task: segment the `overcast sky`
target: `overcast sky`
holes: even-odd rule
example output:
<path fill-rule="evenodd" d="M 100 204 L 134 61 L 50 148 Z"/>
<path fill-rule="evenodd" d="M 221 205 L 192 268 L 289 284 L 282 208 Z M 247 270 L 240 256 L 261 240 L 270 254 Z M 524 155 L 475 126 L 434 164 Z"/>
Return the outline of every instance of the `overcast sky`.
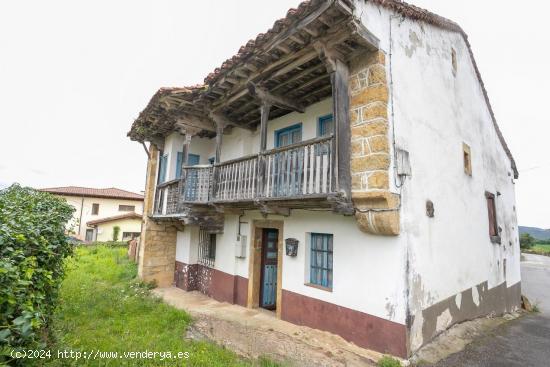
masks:
<path fill-rule="evenodd" d="M 0 2 L 0 187 L 15 182 L 34 187 L 69 186 L 114 187 L 141 192 L 144 186 L 146 156 L 140 144 L 131 141 L 125 136 L 132 122 L 160 86 L 179 86 L 202 83 L 204 77 L 258 33 L 264 32 L 291 7 L 295 7 L 300 0 L 170 1 L 38 1 L 19 1 Z M 550 228 L 550 196 L 546 190 L 550 179 L 550 131 L 549 94 L 550 32 L 547 28 L 547 6 L 544 1 L 478 0 L 414 0 L 410 2 L 458 22 L 468 33 L 498 121 L 520 169 L 516 190 L 519 224 Z"/>

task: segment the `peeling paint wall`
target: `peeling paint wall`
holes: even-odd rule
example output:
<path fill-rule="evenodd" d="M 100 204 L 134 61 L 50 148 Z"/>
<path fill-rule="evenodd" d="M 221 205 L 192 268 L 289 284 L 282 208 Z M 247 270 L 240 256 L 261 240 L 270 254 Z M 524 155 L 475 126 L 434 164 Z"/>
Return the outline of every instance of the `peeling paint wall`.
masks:
<path fill-rule="evenodd" d="M 402 208 L 402 228 L 407 264 L 405 275 L 408 286 L 407 293 L 410 335 L 410 351 L 415 350 L 434 336 L 454 323 L 493 312 L 498 313 L 518 307 L 520 290 L 520 257 L 513 178 L 511 164 L 498 138 L 466 45 L 460 34 L 447 31 L 425 23 L 393 15 L 388 9 L 357 0 L 357 13 L 367 28 L 380 39 L 382 49 L 389 55 L 391 47 L 391 77 L 393 81 L 393 117 L 390 122 L 394 134 L 396 147 L 409 151 L 412 174 L 396 192 L 401 192 Z M 501 244 L 492 243 L 489 236 L 489 222 L 485 191 L 496 194 L 497 221 L 500 228 Z M 463 142 L 471 148 L 472 176 L 464 173 Z M 432 219 L 426 215 L 426 203 L 432 201 L 436 213 Z"/>

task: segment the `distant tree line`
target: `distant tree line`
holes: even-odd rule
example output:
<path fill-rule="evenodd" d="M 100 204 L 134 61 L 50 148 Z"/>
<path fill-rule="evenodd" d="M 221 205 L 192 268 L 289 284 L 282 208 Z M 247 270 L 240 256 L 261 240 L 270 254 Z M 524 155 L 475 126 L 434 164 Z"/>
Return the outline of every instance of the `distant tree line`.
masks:
<path fill-rule="evenodd" d="M 541 244 L 550 245 L 550 239 L 542 240 L 537 239 L 528 233 L 524 233 L 520 235 L 520 247 L 523 249 L 529 249 L 533 247 L 533 246 L 537 244 Z"/>

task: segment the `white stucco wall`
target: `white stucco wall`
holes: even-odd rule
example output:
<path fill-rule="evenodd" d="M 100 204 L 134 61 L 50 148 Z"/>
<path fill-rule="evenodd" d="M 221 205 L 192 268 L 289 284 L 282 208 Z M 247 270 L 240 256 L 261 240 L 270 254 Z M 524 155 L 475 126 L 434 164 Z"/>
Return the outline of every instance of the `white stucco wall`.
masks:
<path fill-rule="evenodd" d="M 65 199 L 69 204 L 75 208 L 72 221 L 74 230 L 74 232 L 78 234 L 79 238 L 85 239 L 86 229 L 92 229 L 85 224 L 90 221 L 129 213 L 124 211 L 119 211 L 119 205 L 131 205 L 135 206 L 135 212 L 142 215 L 143 209 L 143 201 L 115 199 L 99 198 L 83 197 L 63 195 L 58 195 Z M 92 215 L 92 207 L 94 203 L 99 204 L 99 213 L 96 215 Z M 79 229 L 79 219 L 80 221 L 80 232 Z M 82 209 L 82 217 L 81 214 L 81 207 Z"/>
<path fill-rule="evenodd" d="M 405 323 L 404 286 L 405 288 L 403 247 L 396 238 L 374 236 L 363 233 L 358 228 L 353 217 L 346 217 L 325 211 L 314 211 L 294 210 L 289 218 L 270 214 L 268 219 L 284 221 L 283 238 L 296 238 L 300 241 L 297 258 L 283 255 L 283 273 L 282 285 L 283 289 L 363 312 L 402 324 Z M 239 215 L 226 215 L 224 233 L 217 236 L 215 268 L 226 273 L 248 278 L 249 262 L 249 249 L 251 244 L 253 220 L 265 220 L 259 212 L 249 210 L 241 218 L 241 234 L 247 236 L 246 258 L 235 258 L 235 244 L 237 237 Z M 310 232 L 333 234 L 333 288 L 331 292 L 306 285 L 307 279 L 306 259 L 309 255 L 307 248 Z M 198 236 L 198 228 L 194 226 L 186 226 L 183 232 L 178 232 L 176 260 L 191 264 L 196 263 Z"/>
<path fill-rule="evenodd" d="M 520 281 L 520 256 L 515 206 L 512 166 L 498 138 L 466 45 L 460 34 L 443 30 L 425 23 L 399 17 L 393 18 L 387 9 L 357 0 L 357 13 L 365 25 L 379 38 L 386 55 L 390 54 L 390 21 L 392 32 L 392 64 L 394 115 L 391 123 L 395 133 L 396 146 L 409 151 L 413 177 L 408 178 L 401 189 L 393 189 L 402 194 L 402 235 L 405 239 L 410 266 L 409 285 L 411 289 L 410 307 L 413 314 L 451 296 L 485 281 L 492 288 L 506 281 L 509 286 Z M 502 194 L 496 198 L 498 223 L 501 228 L 502 245 L 494 244 L 490 241 L 487 205 L 484 191 Z M 462 143 L 471 147 L 473 173 L 471 177 L 464 173 Z M 426 200 L 434 201 L 435 218 L 426 217 Z M 457 54 L 457 73 L 453 75 L 451 56 L 453 48 Z M 506 274 L 502 269 L 506 258 Z M 389 56 L 386 64 L 389 71 Z"/>
<path fill-rule="evenodd" d="M 96 241 L 113 241 L 113 231 L 115 226 L 119 226 L 120 230 L 118 238 L 118 242 L 123 240 L 123 233 L 126 232 L 141 233 L 141 227 L 142 221 L 139 217 L 134 219 L 123 219 L 102 223 L 98 224 L 96 230 Z"/>

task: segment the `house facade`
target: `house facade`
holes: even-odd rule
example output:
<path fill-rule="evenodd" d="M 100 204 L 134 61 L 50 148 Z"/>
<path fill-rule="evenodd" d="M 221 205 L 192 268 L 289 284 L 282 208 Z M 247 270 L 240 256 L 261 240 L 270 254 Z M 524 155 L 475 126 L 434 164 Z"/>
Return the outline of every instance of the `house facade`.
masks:
<path fill-rule="evenodd" d="M 184 88 L 160 88 L 133 124 L 128 137 L 144 144 L 149 142 L 143 229 L 139 257 L 140 278 L 189 291 L 198 290 L 216 299 L 246 307 L 271 309 L 277 318 L 331 332 L 364 347 L 406 358 L 452 324 L 485 315 L 512 311 L 520 306 L 520 256 L 514 192 L 517 168 L 497 124 L 465 33 L 454 22 L 399 1 L 384 0 L 328 1 L 311 0 L 290 11 L 268 31 L 248 43 L 205 79 L 204 85 Z"/>
<path fill-rule="evenodd" d="M 99 241 L 113 241 L 113 228 L 117 225 L 120 229 L 118 240 L 129 240 L 140 235 L 143 210 L 143 195 L 115 188 L 109 188 L 103 189 L 70 186 L 66 187 L 45 188 L 40 190 L 62 197 L 75 209 L 72 220 L 68 225 L 68 229 L 78 238 L 86 242 Z"/>

